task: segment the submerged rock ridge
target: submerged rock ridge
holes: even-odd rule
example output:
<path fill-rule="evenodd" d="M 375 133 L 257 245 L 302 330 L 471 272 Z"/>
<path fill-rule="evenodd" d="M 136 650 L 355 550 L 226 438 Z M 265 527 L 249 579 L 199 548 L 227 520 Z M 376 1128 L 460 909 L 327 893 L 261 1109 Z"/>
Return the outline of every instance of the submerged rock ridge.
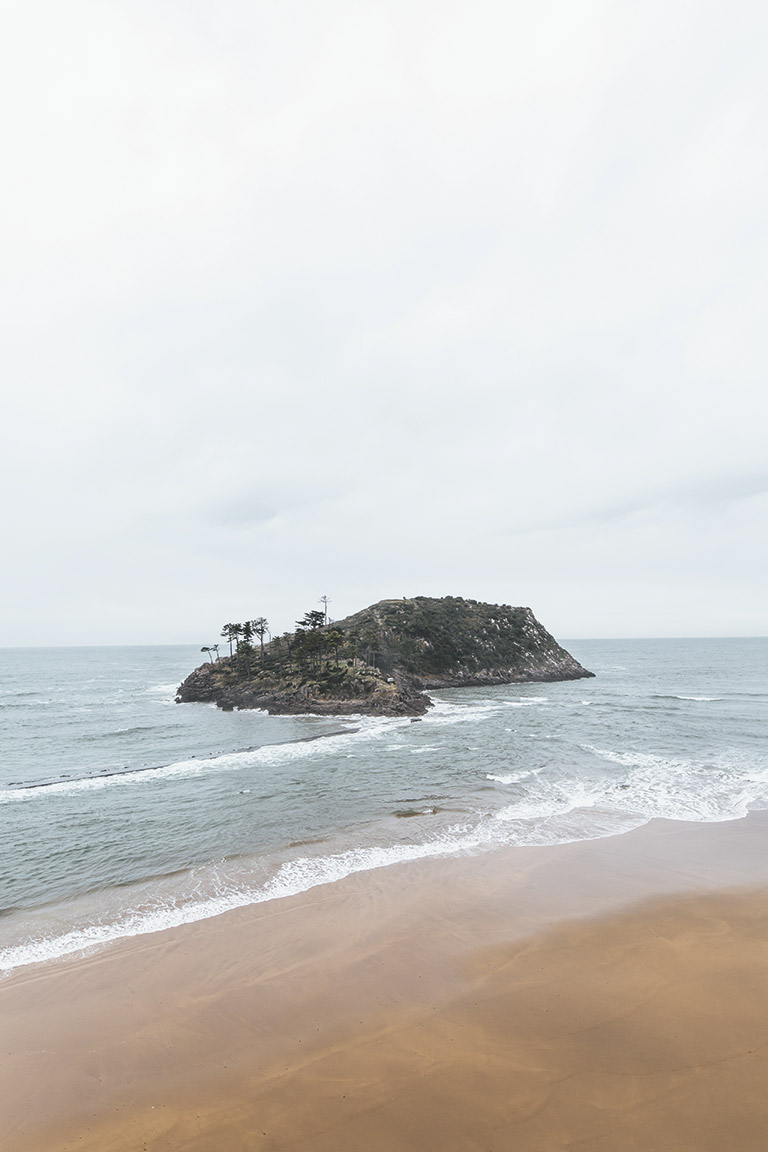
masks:
<path fill-rule="evenodd" d="M 240 642 L 232 654 L 201 665 L 186 678 L 177 691 L 176 702 L 213 702 L 223 709 L 258 708 L 273 714 L 317 714 L 422 715 L 433 704 L 424 691 L 445 687 L 573 680 L 592 676 L 542 627 L 529 608 L 487 604 L 458 597 L 417 597 L 399 600 L 384 600 L 342 620 L 326 623 L 322 612 L 308 613 L 298 631 L 274 638 L 259 648 Z"/>

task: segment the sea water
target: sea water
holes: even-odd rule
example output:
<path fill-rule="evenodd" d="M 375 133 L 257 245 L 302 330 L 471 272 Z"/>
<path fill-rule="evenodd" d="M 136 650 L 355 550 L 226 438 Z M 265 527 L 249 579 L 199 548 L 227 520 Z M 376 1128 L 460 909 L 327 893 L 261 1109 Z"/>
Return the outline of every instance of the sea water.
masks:
<path fill-rule="evenodd" d="M 597 678 L 573 682 L 433 691 L 434 706 L 422 719 L 351 717 L 271 717 L 259 711 L 223 712 L 208 704 L 175 704 L 175 688 L 201 657 L 194 647 L 0 649 L 0 972 L 108 945 L 111 941 L 209 917 L 232 908 L 284 897 L 356 872 L 420 858 L 490 852 L 508 845 L 547 845 L 620 834 L 655 818 L 701 821 L 731 820 L 768 805 L 768 757 L 766 746 L 768 639 L 573 641 L 566 646 Z"/>

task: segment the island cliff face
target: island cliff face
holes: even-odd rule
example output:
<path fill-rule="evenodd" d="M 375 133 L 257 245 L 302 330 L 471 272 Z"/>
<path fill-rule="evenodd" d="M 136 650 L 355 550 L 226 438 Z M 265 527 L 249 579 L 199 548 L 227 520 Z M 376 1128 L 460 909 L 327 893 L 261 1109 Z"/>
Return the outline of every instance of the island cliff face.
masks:
<path fill-rule="evenodd" d="M 447 687 L 572 680 L 592 676 L 542 627 L 529 608 L 487 604 L 455 597 L 385 600 L 339 621 L 275 638 L 261 650 L 247 649 L 196 668 L 178 689 L 176 702 L 211 701 L 223 708 L 260 708 L 274 714 L 326 714 L 421 715 L 432 705 L 424 690 Z"/>

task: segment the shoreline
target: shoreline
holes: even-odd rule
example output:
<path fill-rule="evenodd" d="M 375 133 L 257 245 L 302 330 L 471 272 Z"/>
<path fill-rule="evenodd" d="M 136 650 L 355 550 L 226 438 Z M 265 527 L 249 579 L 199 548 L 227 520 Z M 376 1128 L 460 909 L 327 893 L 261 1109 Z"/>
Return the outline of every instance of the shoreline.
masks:
<path fill-rule="evenodd" d="M 62 1152 L 73 1147 L 111 1152 L 166 1148 L 203 1152 L 296 1147 L 326 1152 L 333 1148 L 560 1149 L 579 1139 L 581 1149 L 712 1147 L 756 1148 L 768 1115 L 754 1092 L 747 1100 L 728 1076 L 728 1107 L 705 1069 L 730 1061 L 745 1085 L 754 1085 L 768 1069 L 761 1047 L 768 1033 L 767 1000 L 768 910 L 768 811 L 739 820 L 701 825 L 658 820 L 618 836 L 541 848 L 505 848 L 482 855 L 426 859 L 358 873 L 298 894 L 118 943 L 98 952 L 20 969 L 0 983 L 6 1042 L 0 1055 L 4 1148 L 11 1152 Z M 707 1094 L 732 1120 L 741 1099 L 740 1143 L 719 1130 Z M 607 1116 L 626 1142 L 600 1143 Z M 579 1084 L 564 1096 L 559 1084 Z M 665 1123 L 650 1139 L 658 1115 Z"/>
<path fill-rule="evenodd" d="M 550 860 L 557 865 L 563 851 L 573 851 L 579 861 L 582 857 L 582 845 L 595 845 L 587 851 L 587 858 L 600 858 L 605 854 L 598 845 L 605 842 L 609 860 L 614 858 L 613 842 L 627 836 L 662 835 L 661 829 L 702 828 L 702 823 L 653 818 L 640 825 L 598 836 L 537 845 L 515 844 L 501 839 L 495 845 L 477 825 L 453 845 L 427 839 L 388 842 L 386 834 L 350 846 L 323 838 L 315 842 L 324 845 L 321 855 L 293 858 L 288 853 L 302 841 L 263 855 L 259 860 L 272 859 L 272 865 L 255 882 L 250 874 L 254 861 L 246 855 L 245 873 L 226 891 L 188 898 L 184 890 L 179 903 L 173 889 L 174 879 L 187 876 L 187 869 L 127 886 L 126 891 L 133 892 L 143 885 L 147 890 L 142 908 L 110 905 L 96 907 L 105 895 L 100 891 L 75 895 L 57 904 L 13 912 L 21 924 L 5 925 L 5 940 L 0 949 L 0 985 L 30 969 L 94 958 L 117 947 L 130 946 L 132 941 L 215 921 L 221 917 L 307 896 L 317 890 L 324 891 L 353 877 L 370 875 L 372 884 L 376 873 L 434 862 L 457 867 L 459 879 L 485 856 L 496 858 L 508 852 L 511 870 L 524 869 Z M 277 742 L 262 747 L 322 741 L 324 734 L 295 741 Z M 52 933 L 39 929 L 50 912 L 59 928 Z M 402 811 L 394 809 L 387 819 L 391 822 L 402 819 Z M 157 882 L 166 885 L 162 894 L 148 892 Z M 107 889 L 107 897 L 119 898 L 122 888 Z M 83 923 L 68 923 L 71 916 L 84 917 Z M 733 883 L 749 883 L 749 875 L 743 880 L 736 874 Z M 761 818 L 759 810 L 749 815 L 750 822 Z M 328 734 L 347 736 L 353 731 Z"/>

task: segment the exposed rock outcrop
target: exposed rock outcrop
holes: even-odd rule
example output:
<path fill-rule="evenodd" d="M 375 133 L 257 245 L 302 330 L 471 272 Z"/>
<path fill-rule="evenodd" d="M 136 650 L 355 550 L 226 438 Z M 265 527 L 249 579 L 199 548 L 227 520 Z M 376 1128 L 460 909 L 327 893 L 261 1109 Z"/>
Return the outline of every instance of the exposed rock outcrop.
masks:
<path fill-rule="evenodd" d="M 487 604 L 455 597 L 384 600 L 314 633 L 300 632 L 273 640 L 265 646 L 263 656 L 226 658 L 200 666 L 179 686 L 177 702 L 212 701 L 224 709 L 261 708 L 275 714 L 325 714 L 420 715 L 432 705 L 424 690 L 444 687 L 569 680 L 592 676 L 542 627 L 529 608 Z"/>
<path fill-rule="evenodd" d="M 228 674 L 229 659 L 225 658 L 216 664 L 204 664 L 188 676 L 179 688 L 176 697 L 177 702 L 212 701 L 224 710 L 239 708 L 259 708 L 272 714 L 383 715 L 422 715 L 432 703 L 409 678 L 404 676 L 384 677 L 378 669 L 367 665 L 345 670 L 346 674 L 338 680 L 319 675 L 295 673 L 282 676 L 268 672 L 245 679 L 234 679 Z"/>

